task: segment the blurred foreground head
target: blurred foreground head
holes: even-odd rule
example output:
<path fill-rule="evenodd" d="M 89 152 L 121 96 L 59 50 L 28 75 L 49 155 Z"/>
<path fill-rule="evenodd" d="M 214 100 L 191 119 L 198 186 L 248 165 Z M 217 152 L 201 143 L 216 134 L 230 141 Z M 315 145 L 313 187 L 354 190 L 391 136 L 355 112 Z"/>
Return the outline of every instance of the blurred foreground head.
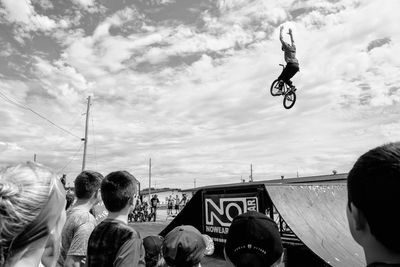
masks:
<path fill-rule="evenodd" d="M 400 143 L 396 142 L 377 147 L 360 156 L 349 173 L 347 182 L 348 192 L 348 196 L 347 215 L 352 236 L 363 247 L 369 247 L 373 244 L 375 252 L 378 247 L 384 247 L 390 252 L 396 253 L 400 257 L 400 221 L 400 217 L 398 213 L 400 205 Z"/>
<path fill-rule="evenodd" d="M 165 263 L 162 256 L 162 248 L 163 238 L 160 236 L 148 236 L 143 239 L 143 245 L 145 249 L 145 257 L 146 267 L 161 267 L 165 265 Z"/>
<path fill-rule="evenodd" d="M 253 211 L 252 211 L 236 216 L 230 226 L 225 247 L 225 256 L 228 262 L 230 262 L 237 267 L 264 267 L 271 266 L 277 262 L 281 258 L 283 251 L 280 235 L 276 223 L 264 214 Z"/>
<path fill-rule="evenodd" d="M 29 163 L 9 166 L 0 170 L 0 266 L 13 266 L 17 264 L 20 266 L 38 266 L 41 261 L 46 266 L 54 266 L 58 256 L 60 236 L 65 220 L 65 207 L 66 199 L 64 187 L 58 177 L 49 169 L 39 164 L 28 162 Z"/>

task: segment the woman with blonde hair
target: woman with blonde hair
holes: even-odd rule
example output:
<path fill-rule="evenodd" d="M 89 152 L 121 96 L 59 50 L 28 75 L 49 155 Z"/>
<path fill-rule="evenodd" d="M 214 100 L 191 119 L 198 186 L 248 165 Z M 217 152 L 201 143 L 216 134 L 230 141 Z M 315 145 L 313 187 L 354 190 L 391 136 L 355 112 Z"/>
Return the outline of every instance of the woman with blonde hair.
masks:
<path fill-rule="evenodd" d="M 28 163 L 9 166 L 0 170 L 0 266 L 9 267 L 34 267 L 39 266 L 51 267 L 55 266 L 59 251 L 60 241 L 60 236 L 65 220 L 65 213 L 66 197 L 64 188 L 61 182 L 51 170 L 39 164 L 28 162 Z"/>

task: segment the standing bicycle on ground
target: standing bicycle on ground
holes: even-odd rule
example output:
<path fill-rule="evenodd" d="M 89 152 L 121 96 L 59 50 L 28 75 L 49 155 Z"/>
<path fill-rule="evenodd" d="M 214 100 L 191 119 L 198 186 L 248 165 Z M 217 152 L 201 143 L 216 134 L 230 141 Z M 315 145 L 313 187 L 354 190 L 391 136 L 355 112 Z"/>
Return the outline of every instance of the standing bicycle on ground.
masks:
<path fill-rule="evenodd" d="M 286 63 L 287 63 L 281 74 L 278 78 L 278 79 L 283 81 L 290 86 L 292 91 L 295 91 L 296 89 L 292 84 L 291 80 L 290 80 L 299 70 L 299 65 L 298 61 L 296 57 L 296 48 L 293 37 L 292 30 L 289 28 L 288 34 L 290 35 L 291 43 L 291 45 L 287 43 L 283 40 L 282 31 L 283 33 L 283 26 L 281 26 L 280 29 L 280 39 L 282 46 L 282 51 L 284 51 L 284 58 Z"/>

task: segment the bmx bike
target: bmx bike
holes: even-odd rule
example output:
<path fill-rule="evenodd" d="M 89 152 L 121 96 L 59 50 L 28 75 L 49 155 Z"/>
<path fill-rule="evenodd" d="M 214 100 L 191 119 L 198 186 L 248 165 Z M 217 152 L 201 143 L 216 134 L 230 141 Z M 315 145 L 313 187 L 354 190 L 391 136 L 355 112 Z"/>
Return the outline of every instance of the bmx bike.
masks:
<path fill-rule="evenodd" d="M 282 95 L 284 96 L 283 101 L 283 106 L 287 109 L 288 109 L 292 108 L 296 101 L 296 95 L 289 85 L 287 85 L 284 81 L 277 79 L 271 84 L 270 92 L 272 96 L 277 96 Z M 281 66 L 284 68 L 284 64 L 278 64 Z"/>

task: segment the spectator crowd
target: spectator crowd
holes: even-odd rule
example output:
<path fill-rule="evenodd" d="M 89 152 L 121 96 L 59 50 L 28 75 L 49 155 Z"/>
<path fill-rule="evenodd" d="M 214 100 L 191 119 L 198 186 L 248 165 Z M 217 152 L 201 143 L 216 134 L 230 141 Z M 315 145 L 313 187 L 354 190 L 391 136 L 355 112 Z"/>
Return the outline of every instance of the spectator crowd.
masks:
<path fill-rule="evenodd" d="M 0 266 L 14 267 L 76 267 L 85 266 L 92 267 L 121 266 L 200 267 L 204 256 L 213 254 L 214 246 L 210 237 L 202 234 L 195 227 L 188 225 L 177 226 L 164 237 L 158 236 L 148 236 L 143 239 L 135 229 L 128 225 L 128 216 L 138 203 L 136 189 L 133 175 L 126 171 L 115 171 L 103 177 L 99 172 L 85 170 L 75 178 L 75 199 L 72 201 L 65 191 L 65 180 L 59 179 L 52 170 L 40 164 L 28 162 L 9 166 L 0 170 Z M 358 158 L 348 175 L 347 185 L 348 193 L 348 203 L 346 209 L 350 231 L 355 241 L 363 248 L 367 267 L 392 266 L 400 266 L 400 218 L 397 213 L 400 203 L 400 143 L 391 143 L 374 148 Z M 246 267 L 277 266 L 282 260 L 283 248 L 277 224 L 267 216 L 259 212 L 249 211 L 234 218 L 228 232 L 224 253 L 227 266 Z M 96 214 L 99 203 L 105 206 L 106 213 Z M 155 200 L 152 212 L 155 220 L 157 200 Z"/>

